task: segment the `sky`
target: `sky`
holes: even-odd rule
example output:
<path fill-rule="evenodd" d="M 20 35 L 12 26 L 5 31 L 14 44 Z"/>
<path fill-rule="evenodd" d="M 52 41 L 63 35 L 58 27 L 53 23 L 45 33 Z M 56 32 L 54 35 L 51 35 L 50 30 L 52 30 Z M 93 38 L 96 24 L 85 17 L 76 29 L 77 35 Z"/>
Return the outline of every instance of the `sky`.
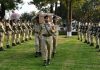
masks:
<path fill-rule="evenodd" d="M 18 5 L 23 7 L 21 8 L 23 9 L 18 10 L 18 11 L 20 14 L 25 12 L 29 12 L 28 13 L 32 11 L 34 11 L 38 12 L 37 7 L 36 9 L 35 5 L 28 5 L 28 1 L 29 2 L 33 0 L 23 0 L 24 4 L 25 5 Z"/>
<path fill-rule="evenodd" d="M 17 5 L 20 7 L 23 7 L 21 9 L 17 10 L 15 10 L 15 12 L 20 14 L 28 12 L 26 13 L 29 13 L 33 11 L 38 12 L 38 11 L 35 5 L 28 5 L 28 1 L 29 2 L 33 0 L 23 0 L 23 4 L 24 2 L 23 6 L 22 4 Z M 9 12 L 6 11 L 6 13 L 5 18 L 8 19 L 11 14 L 11 11 Z"/>

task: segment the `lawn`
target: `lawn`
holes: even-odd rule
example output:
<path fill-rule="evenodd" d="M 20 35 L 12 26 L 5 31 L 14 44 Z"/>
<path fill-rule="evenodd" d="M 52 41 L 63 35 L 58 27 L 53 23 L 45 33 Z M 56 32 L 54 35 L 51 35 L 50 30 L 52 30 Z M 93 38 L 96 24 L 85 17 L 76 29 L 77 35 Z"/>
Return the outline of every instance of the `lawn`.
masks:
<path fill-rule="evenodd" d="M 17 46 L 11 48 L 6 50 L 7 51 L 0 52 L 0 70 L 100 70 L 100 53 L 96 51 L 95 47 L 90 47 L 90 46 L 79 41 L 76 36 L 74 36 L 70 38 L 64 38 L 64 36 L 59 36 L 58 42 L 57 53 L 54 59 L 52 59 L 51 65 L 50 65 L 46 67 L 42 66 L 42 60 L 41 56 L 40 58 L 35 58 L 34 55 L 34 40 L 29 41 Z"/>

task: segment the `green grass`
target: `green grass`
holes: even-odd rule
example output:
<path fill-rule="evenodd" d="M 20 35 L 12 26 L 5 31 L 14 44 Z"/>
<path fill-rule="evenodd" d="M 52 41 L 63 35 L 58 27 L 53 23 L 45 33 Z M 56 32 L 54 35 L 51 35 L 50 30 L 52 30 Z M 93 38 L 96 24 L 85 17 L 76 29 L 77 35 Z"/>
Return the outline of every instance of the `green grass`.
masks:
<path fill-rule="evenodd" d="M 26 42 L 24 43 L 15 47 L 13 47 L 9 49 L 7 49 L 7 51 L 0 52 L 0 70 L 99 70 L 100 68 L 100 53 L 96 52 L 96 48 L 95 50 L 94 47 L 90 47 L 90 46 L 81 42 L 76 39 L 78 38 L 74 36 L 70 38 L 64 38 L 64 36 L 59 36 L 58 42 L 57 53 L 54 59 L 52 59 L 51 65 L 50 65 L 46 67 L 42 66 L 42 58 L 35 58 L 34 55 L 34 41 L 30 40 L 32 41 Z"/>

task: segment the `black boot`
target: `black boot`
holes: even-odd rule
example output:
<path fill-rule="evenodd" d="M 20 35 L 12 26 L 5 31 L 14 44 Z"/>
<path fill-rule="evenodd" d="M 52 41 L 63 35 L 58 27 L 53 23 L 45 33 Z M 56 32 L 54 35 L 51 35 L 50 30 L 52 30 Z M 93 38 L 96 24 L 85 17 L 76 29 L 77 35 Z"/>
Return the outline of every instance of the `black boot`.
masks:
<path fill-rule="evenodd" d="M 79 37 L 78 40 L 80 40 Z"/>
<path fill-rule="evenodd" d="M 54 58 L 55 54 L 56 53 L 52 52 L 52 58 Z"/>
<path fill-rule="evenodd" d="M 39 57 L 39 52 L 36 52 L 35 55 L 35 57 Z"/>
<path fill-rule="evenodd" d="M 12 46 L 16 46 L 16 44 L 14 43 L 12 43 Z"/>
<path fill-rule="evenodd" d="M 15 43 L 18 44 L 20 44 L 20 42 Z"/>
<path fill-rule="evenodd" d="M 87 40 L 85 40 L 84 43 L 87 43 Z"/>
<path fill-rule="evenodd" d="M 28 41 L 27 37 L 25 40 L 26 41 Z"/>
<path fill-rule="evenodd" d="M 100 48 L 99 47 L 99 45 L 96 45 L 96 49 Z"/>
<path fill-rule="evenodd" d="M 43 65 L 43 66 L 47 66 L 47 60 L 44 60 Z"/>
<path fill-rule="evenodd" d="M 22 40 L 21 43 L 24 43 L 24 40 Z"/>
<path fill-rule="evenodd" d="M 99 50 L 96 52 L 100 52 L 100 48 Z"/>
<path fill-rule="evenodd" d="M 50 65 L 50 59 L 47 60 L 47 65 Z"/>
<path fill-rule="evenodd" d="M 10 45 L 6 45 L 6 48 L 10 48 Z"/>
<path fill-rule="evenodd" d="M 31 36 L 29 39 L 30 40 L 32 40 Z"/>
<path fill-rule="evenodd" d="M 37 53 L 40 55 L 38 56 L 42 56 L 41 52 Z"/>
<path fill-rule="evenodd" d="M 1 48 L 0 46 L 0 51 L 5 51 L 2 46 Z"/>
<path fill-rule="evenodd" d="M 93 42 L 92 44 L 91 42 L 90 46 L 94 46 Z"/>
<path fill-rule="evenodd" d="M 90 44 L 90 42 L 87 42 L 87 44 Z"/>

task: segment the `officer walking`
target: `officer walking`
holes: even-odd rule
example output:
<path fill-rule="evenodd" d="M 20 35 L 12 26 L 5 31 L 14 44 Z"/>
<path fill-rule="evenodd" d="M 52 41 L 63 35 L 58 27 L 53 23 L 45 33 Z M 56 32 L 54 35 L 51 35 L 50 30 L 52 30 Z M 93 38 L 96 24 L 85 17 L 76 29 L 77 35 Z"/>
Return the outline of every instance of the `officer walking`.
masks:
<path fill-rule="evenodd" d="M 35 57 L 37 57 L 41 56 L 41 37 L 40 39 L 41 26 L 39 22 L 39 17 L 38 15 L 35 19 L 35 23 L 33 28 L 35 37 Z"/>
<path fill-rule="evenodd" d="M 53 49 L 52 56 L 53 58 L 56 52 L 57 43 L 58 31 L 57 18 L 57 16 L 53 16 L 53 24 L 55 28 L 55 33 L 53 35 Z"/>
<path fill-rule="evenodd" d="M 49 18 L 47 14 L 44 18 L 45 22 L 42 27 L 42 47 L 41 45 L 43 59 L 44 61 L 43 66 L 49 65 L 50 63 L 51 58 L 52 54 L 53 47 L 52 46 L 53 41 L 52 38 L 52 33 L 54 33 L 54 27 L 51 26 L 53 25 L 49 22 Z"/>

